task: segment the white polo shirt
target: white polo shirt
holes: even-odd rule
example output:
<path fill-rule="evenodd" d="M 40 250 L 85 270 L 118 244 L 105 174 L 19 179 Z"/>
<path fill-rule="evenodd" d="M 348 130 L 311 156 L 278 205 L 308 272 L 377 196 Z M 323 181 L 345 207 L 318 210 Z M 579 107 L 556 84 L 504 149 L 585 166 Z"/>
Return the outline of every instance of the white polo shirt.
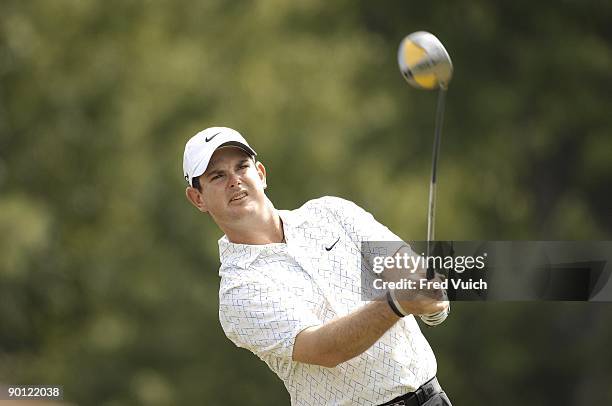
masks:
<path fill-rule="evenodd" d="M 360 355 L 333 368 L 328 368 L 291 361 L 295 336 L 305 328 L 322 324 L 334 318 L 344 316 L 367 303 L 362 301 L 361 264 L 361 241 L 402 241 L 395 234 L 375 220 L 373 216 L 353 203 L 336 197 L 323 197 L 306 203 L 294 211 L 278 210 L 283 223 L 286 243 L 259 245 L 233 244 L 224 236 L 219 241 L 221 269 L 219 317 L 223 329 L 228 338 L 238 346 L 250 350 L 266 363 L 283 381 L 290 394 L 292 405 L 378 405 L 417 388 L 436 374 L 436 360 L 431 348 L 411 315 L 400 320 L 370 348 Z"/>

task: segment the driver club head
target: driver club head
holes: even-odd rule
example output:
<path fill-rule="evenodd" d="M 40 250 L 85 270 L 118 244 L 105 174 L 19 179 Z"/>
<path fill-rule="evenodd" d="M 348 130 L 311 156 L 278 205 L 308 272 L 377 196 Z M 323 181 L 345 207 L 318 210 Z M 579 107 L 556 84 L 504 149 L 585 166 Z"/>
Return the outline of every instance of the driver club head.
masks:
<path fill-rule="evenodd" d="M 398 62 L 400 70 L 405 79 L 413 86 L 420 89 L 434 90 L 440 88 L 446 89 L 452 77 L 453 67 L 450 57 L 448 53 L 438 38 L 429 32 L 419 31 L 408 35 L 401 41 L 398 52 Z"/>

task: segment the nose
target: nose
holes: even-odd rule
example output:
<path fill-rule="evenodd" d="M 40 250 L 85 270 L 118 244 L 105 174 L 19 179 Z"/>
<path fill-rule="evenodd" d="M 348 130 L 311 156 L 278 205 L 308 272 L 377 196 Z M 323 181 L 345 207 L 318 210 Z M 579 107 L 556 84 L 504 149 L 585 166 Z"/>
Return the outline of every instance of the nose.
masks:
<path fill-rule="evenodd" d="M 231 172 L 229 176 L 229 187 L 232 188 L 241 185 L 241 182 L 239 174 L 235 172 Z"/>

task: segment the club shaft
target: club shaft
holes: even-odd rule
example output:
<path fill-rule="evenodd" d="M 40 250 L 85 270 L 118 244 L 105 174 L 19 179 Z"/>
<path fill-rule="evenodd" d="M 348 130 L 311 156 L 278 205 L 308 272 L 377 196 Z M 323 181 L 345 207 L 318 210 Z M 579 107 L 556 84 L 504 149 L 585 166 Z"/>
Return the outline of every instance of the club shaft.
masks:
<path fill-rule="evenodd" d="M 431 246 L 431 242 L 435 240 L 435 220 L 436 198 L 437 174 L 437 166 L 439 154 L 441 135 L 443 124 L 444 112 L 445 104 L 446 88 L 440 86 L 438 97 L 436 112 L 434 135 L 434 141 L 432 159 L 432 165 L 430 187 L 429 191 L 427 235 L 427 254 L 430 255 Z M 433 279 L 435 270 L 432 266 L 427 269 L 427 279 Z"/>

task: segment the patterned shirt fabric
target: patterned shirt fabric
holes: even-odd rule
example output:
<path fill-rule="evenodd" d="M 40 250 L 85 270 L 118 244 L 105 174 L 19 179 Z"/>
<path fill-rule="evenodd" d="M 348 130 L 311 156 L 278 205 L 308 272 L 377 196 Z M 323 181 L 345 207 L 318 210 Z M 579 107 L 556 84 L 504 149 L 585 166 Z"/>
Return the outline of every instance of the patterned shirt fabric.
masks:
<path fill-rule="evenodd" d="M 378 405 L 417 388 L 435 375 L 437 367 L 435 356 L 412 315 L 402 318 L 370 348 L 360 355 L 333 368 L 329 368 L 291 361 L 295 336 L 305 328 L 323 324 L 331 319 L 343 316 L 366 304 L 362 299 L 361 266 L 361 241 L 397 241 L 397 248 L 404 244 L 401 239 L 375 220 L 373 216 L 353 203 L 336 197 L 324 197 L 310 201 L 294 211 L 278 210 L 283 223 L 286 243 L 258 245 L 233 244 L 224 236 L 219 241 L 221 269 L 219 317 L 223 329 L 228 338 L 239 347 L 248 349 L 265 362 L 283 381 L 290 395 L 292 405 Z"/>

